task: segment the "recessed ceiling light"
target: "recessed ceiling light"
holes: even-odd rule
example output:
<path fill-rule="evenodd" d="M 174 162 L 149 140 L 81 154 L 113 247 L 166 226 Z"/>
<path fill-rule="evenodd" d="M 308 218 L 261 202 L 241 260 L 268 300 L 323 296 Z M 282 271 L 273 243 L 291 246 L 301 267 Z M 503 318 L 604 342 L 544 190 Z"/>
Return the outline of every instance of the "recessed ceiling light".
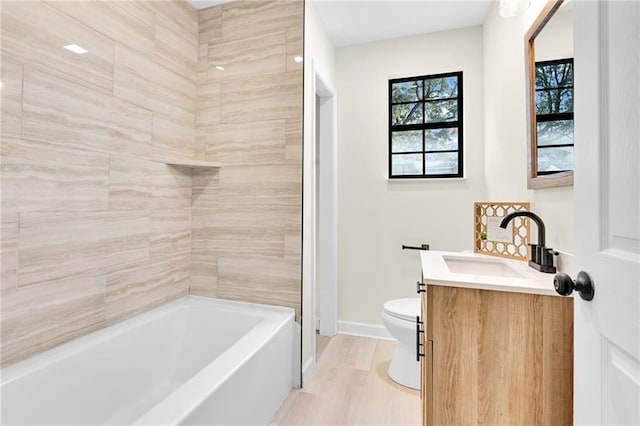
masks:
<path fill-rule="evenodd" d="M 294 56 L 294 61 L 298 63 L 299 63 L 303 62 L 303 57 L 301 56 L 296 56 L 295 58 Z"/>
<path fill-rule="evenodd" d="M 220 65 L 214 67 L 217 68 L 215 69 L 222 71 L 225 69 L 223 66 L 218 66 Z"/>
<path fill-rule="evenodd" d="M 74 44 L 68 44 L 70 45 L 65 45 L 64 48 L 77 54 L 84 54 L 88 52 L 89 51 L 85 49 L 78 45 Z"/>

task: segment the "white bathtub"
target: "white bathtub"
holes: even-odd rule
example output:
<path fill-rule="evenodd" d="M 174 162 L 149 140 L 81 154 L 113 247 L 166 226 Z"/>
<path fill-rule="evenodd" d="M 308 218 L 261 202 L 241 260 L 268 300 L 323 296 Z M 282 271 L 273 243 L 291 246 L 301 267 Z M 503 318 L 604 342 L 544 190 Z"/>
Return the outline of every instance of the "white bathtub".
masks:
<path fill-rule="evenodd" d="M 80 338 L 44 353 L 2 369 L 1 420 L 2 425 L 222 425 L 264 425 L 270 421 L 296 381 L 294 375 L 296 359 L 297 326 L 292 309 L 250 304 L 189 296 L 131 319 Z"/>

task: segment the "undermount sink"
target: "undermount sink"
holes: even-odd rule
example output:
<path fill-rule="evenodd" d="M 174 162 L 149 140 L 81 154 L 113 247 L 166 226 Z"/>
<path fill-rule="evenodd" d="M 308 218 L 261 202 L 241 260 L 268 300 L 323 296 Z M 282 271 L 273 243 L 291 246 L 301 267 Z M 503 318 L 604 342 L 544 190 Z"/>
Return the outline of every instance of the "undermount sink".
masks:
<path fill-rule="evenodd" d="M 502 261 L 498 260 L 477 259 L 452 257 L 442 256 L 451 273 L 456 273 L 487 276 L 502 277 L 523 278 L 523 276 Z"/>

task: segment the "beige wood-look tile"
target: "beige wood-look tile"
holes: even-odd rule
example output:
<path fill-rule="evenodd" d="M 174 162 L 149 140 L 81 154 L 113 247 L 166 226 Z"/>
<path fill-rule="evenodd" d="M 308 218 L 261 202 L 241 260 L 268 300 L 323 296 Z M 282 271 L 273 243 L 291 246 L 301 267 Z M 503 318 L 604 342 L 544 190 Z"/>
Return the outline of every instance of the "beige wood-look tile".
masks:
<path fill-rule="evenodd" d="M 193 126 L 195 122 L 195 112 L 197 96 L 195 74 L 193 78 L 187 78 L 168 69 L 162 66 L 158 65 L 153 76 L 157 88 L 156 97 L 153 112 L 162 114 L 167 117 L 187 124 Z"/>
<path fill-rule="evenodd" d="M 18 286 L 24 286 L 69 277 L 83 273 L 99 273 L 109 266 L 124 265 L 148 258 L 149 252 L 149 218 L 147 214 L 136 212 L 122 212 L 106 211 L 100 212 L 57 213 L 33 213 L 21 214 L 18 245 L 19 253 Z"/>
<path fill-rule="evenodd" d="M 144 210 L 149 209 L 152 185 L 148 178 L 151 175 L 161 169 L 162 165 L 151 161 L 115 154 L 110 155 L 109 170 L 109 209 L 114 210 Z"/>
<path fill-rule="evenodd" d="M 204 169 L 202 170 L 193 170 L 192 175 L 192 198 L 191 203 L 194 217 L 200 214 L 207 215 L 211 214 L 211 210 L 218 207 L 220 189 L 219 180 L 219 169 L 208 170 Z M 194 227 L 198 226 L 194 221 Z M 203 213 L 196 213 L 201 210 Z"/>
<path fill-rule="evenodd" d="M 303 57 L 304 53 L 303 21 L 302 16 L 300 18 L 300 22 L 287 28 L 287 49 L 286 70 L 290 71 L 303 70 L 303 61 L 297 62 L 295 57 Z"/>
<path fill-rule="evenodd" d="M 252 257 L 229 257 L 218 257 L 218 270 L 217 293 L 218 297 L 235 300 L 291 307 L 299 310 L 300 300 L 300 282 L 299 261 L 294 261 L 278 258 L 270 258 L 258 256 Z"/>
<path fill-rule="evenodd" d="M 269 195 L 283 194 L 288 196 L 301 193 L 301 168 L 294 165 L 258 165 L 256 166 L 233 166 L 225 167 L 220 169 L 220 185 L 223 190 L 227 190 L 253 194 L 269 193 Z"/>
<path fill-rule="evenodd" d="M 18 249 L 18 230 L 19 224 L 18 219 L 18 215 L 14 213 L 8 213 L 3 208 L 0 223 L 0 267 L 1 291 L 17 288 Z"/>
<path fill-rule="evenodd" d="M 58 280 L 51 280 L 38 284 L 6 291 L 2 293 L 2 364 L 6 365 L 51 348 L 71 339 L 90 332 L 102 327 L 104 320 L 104 307 L 105 277 L 101 274 L 87 274 L 81 273 Z"/>
<path fill-rule="evenodd" d="M 213 126 L 196 125 L 194 132 L 194 153 L 195 159 L 202 160 L 206 160 L 206 154 L 205 156 L 206 149 L 207 141 L 206 141 L 208 133 L 210 133 Z M 211 161 L 216 161 L 212 159 Z"/>
<path fill-rule="evenodd" d="M 156 113 L 154 113 L 152 123 L 152 143 L 155 154 L 160 153 L 167 158 L 180 158 L 178 159 L 193 158 L 195 155 L 194 140 L 194 125 L 176 121 Z"/>
<path fill-rule="evenodd" d="M 174 167 L 159 163 L 150 169 L 150 174 L 146 177 L 151 185 L 150 202 L 149 209 L 175 209 L 190 208 L 192 196 L 192 186 L 191 169 L 186 167 Z"/>
<path fill-rule="evenodd" d="M 198 31 L 188 32 L 173 20 L 167 17 L 155 14 L 155 58 L 158 63 L 177 73 L 186 77 L 191 80 L 196 79 L 196 68 L 198 57 Z"/>
<path fill-rule="evenodd" d="M 206 247 L 221 255 L 242 256 L 258 256 L 262 255 L 284 257 L 284 233 L 281 214 L 268 212 L 244 213 L 240 214 L 231 212 L 225 214 L 222 209 L 215 214 L 214 224 L 194 230 L 194 237 L 204 241 Z"/>
<path fill-rule="evenodd" d="M 208 248 L 208 240 L 201 238 L 195 238 L 195 232 L 192 238 L 191 250 L 192 256 L 192 262 L 196 267 L 198 274 L 196 275 L 209 276 L 217 276 L 217 262 L 218 254 L 215 249 Z"/>
<path fill-rule="evenodd" d="M 1 135 L 3 139 L 10 136 L 17 137 L 21 136 L 22 122 L 22 97 L 23 75 L 23 65 L 13 61 L 6 55 L 2 55 L 0 66 L 2 86 L 0 92 L 0 109 L 1 107 L 0 127 Z"/>
<path fill-rule="evenodd" d="M 300 231 L 293 231 L 286 230 L 284 237 L 284 257 L 288 259 L 301 259 L 302 251 L 302 236 Z"/>
<path fill-rule="evenodd" d="M 209 53 L 209 72 L 208 76 L 210 80 L 221 79 L 232 79 L 242 77 L 251 77 L 257 75 L 256 70 L 260 70 L 260 75 L 274 74 L 285 72 L 287 67 L 286 61 L 287 51 L 287 31 L 279 31 L 268 34 L 263 34 L 250 38 L 245 37 L 224 43 L 216 43 L 210 44 Z M 224 66 L 224 71 L 217 70 L 215 66 Z"/>
<path fill-rule="evenodd" d="M 154 14 L 144 2 L 124 0 L 112 1 L 56 1 L 45 1 L 50 6 L 71 17 L 109 38 L 130 48 L 143 52 L 151 52 L 154 48 Z"/>
<path fill-rule="evenodd" d="M 26 2 L 2 2 L 2 53 L 24 64 L 32 64 L 46 69 L 48 74 L 57 74 L 89 88 L 100 89 L 106 93 L 112 91 L 113 63 L 113 42 L 90 28 L 49 6 L 39 2 L 30 1 Z M 85 54 L 79 55 L 64 49 L 64 45 L 75 43 L 89 51 Z"/>
<path fill-rule="evenodd" d="M 217 41 L 222 35 L 222 6 L 216 6 L 203 9 L 198 12 L 199 20 L 199 42 L 205 44 Z"/>
<path fill-rule="evenodd" d="M 303 134 L 302 129 L 302 120 L 298 119 L 291 119 L 286 121 L 286 152 L 285 156 L 287 163 L 295 164 L 301 167 L 303 158 L 302 145 Z"/>
<path fill-rule="evenodd" d="M 111 324 L 144 312 L 188 294 L 188 284 L 183 280 L 178 279 L 177 270 L 178 262 L 188 261 L 188 257 L 183 259 L 177 258 L 173 261 L 168 261 L 164 259 L 146 260 L 125 267 L 121 267 L 107 274 L 105 301 L 105 319 L 107 324 Z"/>
<path fill-rule="evenodd" d="M 197 74 L 198 92 L 198 96 L 200 96 L 200 92 L 202 87 L 206 85 L 208 81 L 208 54 L 209 46 L 206 44 L 198 44 L 198 51 L 197 66 L 196 70 Z"/>
<path fill-rule="evenodd" d="M 302 103 L 302 75 L 300 71 L 291 72 L 223 81 L 221 87 L 221 119 L 223 123 L 245 123 L 249 121 L 264 121 L 278 119 L 299 117 Z"/>
<path fill-rule="evenodd" d="M 153 156 L 152 135 L 152 112 L 148 110 L 120 100 L 116 98 L 112 98 L 112 111 L 109 117 L 111 142 L 110 151 L 125 154 L 135 155 L 140 157 L 149 158 Z"/>
<path fill-rule="evenodd" d="M 196 124 L 199 126 L 204 125 L 212 125 L 219 124 L 221 119 L 221 83 L 208 81 L 205 85 L 199 85 L 197 104 Z"/>
<path fill-rule="evenodd" d="M 206 158 L 218 161 L 224 166 L 237 165 L 282 164 L 285 159 L 285 153 L 286 125 L 285 120 L 274 120 L 270 121 L 247 123 L 243 125 L 235 124 L 224 124 L 212 127 L 207 135 Z"/>
<path fill-rule="evenodd" d="M 179 167 L 172 167 L 160 162 L 113 154 L 111 156 L 109 195 L 109 208 L 113 210 L 178 209 L 190 208 L 191 199 L 191 178 L 189 170 Z"/>
<path fill-rule="evenodd" d="M 151 56 L 145 55 L 127 48 L 121 45 L 116 45 L 115 50 L 114 83 L 113 93 L 118 98 L 138 106 L 181 122 L 192 125 L 195 121 L 196 95 L 196 87 L 195 80 L 180 75 L 155 62 Z"/>
<path fill-rule="evenodd" d="M 191 251 L 191 208 L 183 208 L 181 209 L 172 209 L 152 210 L 150 213 L 150 244 L 149 253 L 151 258 L 164 257 L 175 255 L 189 255 Z"/>
<path fill-rule="evenodd" d="M 217 253 L 213 250 L 203 247 L 204 242 L 200 240 L 195 240 L 192 242 L 191 263 L 191 272 L 190 293 L 196 295 L 215 297 L 217 296 Z"/>
<path fill-rule="evenodd" d="M 73 146 L 81 149 L 88 148 L 96 150 L 105 151 L 109 149 L 111 141 L 111 127 L 109 123 L 109 116 L 112 98 L 94 90 L 87 90 L 87 88 L 50 75 L 42 71 L 25 67 L 23 93 L 23 125 L 22 134 L 25 139 L 45 141 L 53 144 Z"/>
<path fill-rule="evenodd" d="M 114 83 L 113 94 L 118 98 L 153 112 L 156 101 L 156 87 L 154 82 L 153 75 L 158 67 L 149 54 L 141 54 L 119 44 L 115 46 Z"/>
<path fill-rule="evenodd" d="M 146 2 L 149 8 L 153 10 L 155 14 L 162 16 L 171 20 L 175 25 L 176 30 L 182 31 L 191 34 L 198 34 L 198 13 L 197 9 L 187 1 L 179 0 L 171 0 L 169 1 L 164 1 Z"/>
<path fill-rule="evenodd" d="M 262 1 L 240 0 L 222 5 L 222 37 L 226 40 L 233 40 L 253 35 L 258 35 L 280 30 L 295 25 L 302 25 L 303 1 L 279 0 L 268 0 Z"/>
<path fill-rule="evenodd" d="M 107 154 L 55 144 L 8 138 L 2 140 L 2 200 L 3 212 L 60 211 L 92 211 L 107 209 L 108 193 L 109 162 Z"/>

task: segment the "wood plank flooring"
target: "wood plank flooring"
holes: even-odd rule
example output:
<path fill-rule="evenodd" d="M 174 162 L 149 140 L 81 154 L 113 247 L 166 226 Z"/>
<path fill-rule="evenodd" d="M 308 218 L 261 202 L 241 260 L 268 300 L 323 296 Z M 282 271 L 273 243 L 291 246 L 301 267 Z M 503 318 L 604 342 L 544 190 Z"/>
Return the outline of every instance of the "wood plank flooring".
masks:
<path fill-rule="evenodd" d="M 316 334 L 316 362 L 318 362 L 328 345 L 332 338 L 327 336 L 323 336 L 318 334 Z"/>
<path fill-rule="evenodd" d="M 295 425 L 419 425 L 421 421 L 421 405 L 419 391 L 410 389 L 397 384 L 388 377 L 387 371 L 395 346 L 395 342 L 342 335 L 338 335 L 331 339 L 317 365 L 313 376 L 303 389 L 292 390 L 288 398 L 283 404 L 270 425 L 276 426 Z"/>

